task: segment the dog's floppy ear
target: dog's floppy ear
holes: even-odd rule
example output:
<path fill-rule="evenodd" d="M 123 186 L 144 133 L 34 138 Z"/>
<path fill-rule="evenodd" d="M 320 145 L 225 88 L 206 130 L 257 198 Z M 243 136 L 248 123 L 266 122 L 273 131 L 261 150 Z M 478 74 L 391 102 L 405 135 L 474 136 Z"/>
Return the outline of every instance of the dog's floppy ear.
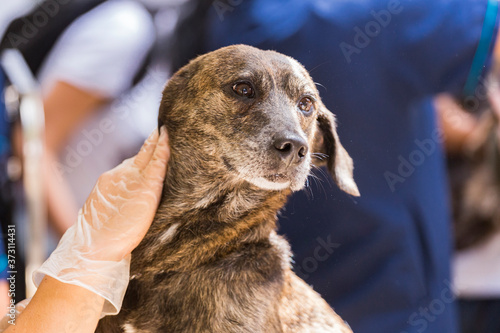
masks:
<path fill-rule="evenodd" d="M 313 155 L 315 165 L 319 166 L 326 165 L 336 183 L 340 189 L 351 195 L 356 196 L 360 195 L 358 188 L 353 179 L 353 161 L 347 152 L 341 144 L 336 131 L 336 123 L 334 115 L 321 104 L 317 119 L 317 128 L 314 140 L 313 149 L 312 153 L 320 153 Z"/>

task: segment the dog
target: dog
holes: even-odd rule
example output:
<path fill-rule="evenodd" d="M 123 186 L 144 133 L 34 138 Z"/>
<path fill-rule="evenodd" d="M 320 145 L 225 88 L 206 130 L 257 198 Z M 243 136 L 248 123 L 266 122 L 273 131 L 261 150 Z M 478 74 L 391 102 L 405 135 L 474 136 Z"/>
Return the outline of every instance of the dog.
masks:
<path fill-rule="evenodd" d="M 273 51 L 263 51 L 243 44 L 223 48 L 196 58 L 172 76 L 164 90 L 159 112 L 159 126 L 165 125 L 169 135 L 171 153 L 161 201 L 150 230 L 132 254 L 131 279 L 120 314 L 101 319 L 96 332 L 150 333 L 211 332 L 225 333 L 324 332 L 353 332 L 316 292 L 292 272 L 289 243 L 276 233 L 277 213 L 284 205 L 289 194 L 303 188 L 312 166 L 326 166 L 340 188 L 351 195 L 358 196 L 359 192 L 353 178 L 353 161 L 339 141 L 334 116 L 322 103 L 314 83 L 305 68 L 292 58 Z"/>

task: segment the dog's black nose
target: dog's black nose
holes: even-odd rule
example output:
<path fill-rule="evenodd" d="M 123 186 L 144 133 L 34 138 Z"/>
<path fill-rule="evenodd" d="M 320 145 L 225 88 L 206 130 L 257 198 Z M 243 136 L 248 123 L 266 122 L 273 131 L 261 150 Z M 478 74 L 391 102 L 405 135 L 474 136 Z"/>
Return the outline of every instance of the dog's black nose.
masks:
<path fill-rule="evenodd" d="M 275 150 L 283 161 L 287 164 L 294 163 L 300 163 L 307 153 L 308 149 L 307 143 L 305 139 L 298 135 L 290 133 L 286 133 L 278 136 L 274 139 L 273 144 Z"/>

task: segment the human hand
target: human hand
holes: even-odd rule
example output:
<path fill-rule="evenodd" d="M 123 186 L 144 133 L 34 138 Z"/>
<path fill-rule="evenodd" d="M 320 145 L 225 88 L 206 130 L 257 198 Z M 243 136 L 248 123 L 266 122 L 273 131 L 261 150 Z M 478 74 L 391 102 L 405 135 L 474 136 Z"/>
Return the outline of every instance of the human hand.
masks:
<path fill-rule="evenodd" d="M 34 274 L 34 283 L 38 286 L 44 275 L 48 275 L 62 282 L 81 286 L 103 297 L 108 301 L 104 304 L 103 315 L 118 313 L 126 289 L 128 285 L 130 264 L 130 253 L 140 242 L 150 227 L 160 200 L 169 152 L 166 129 L 162 127 L 161 135 L 156 129 L 147 140 L 137 155 L 102 175 L 79 213 L 77 223 L 66 232 L 55 250 L 47 261 Z"/>
<path fill-rule="evenodd" d="M 132 158 L 126 160 L 115 168 L 101 175 L 91 193 L 79 213 L 78 222 L 85 230 L 86 241 L 82 243 L 81 254 L 90 259 L 97 260 L 120 261 L 129 254 L 140 242 L 150 227 L 160 200 L 169 154 L 166 129 L 162 128 L 161 135 L 155 130 L 145 143 L 138 154 Z"/>

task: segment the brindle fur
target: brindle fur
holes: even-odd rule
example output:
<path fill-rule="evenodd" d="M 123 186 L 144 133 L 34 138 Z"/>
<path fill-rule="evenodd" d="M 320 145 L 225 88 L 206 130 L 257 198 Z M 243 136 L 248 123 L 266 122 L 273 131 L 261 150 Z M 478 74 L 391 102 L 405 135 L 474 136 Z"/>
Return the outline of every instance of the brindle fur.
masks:
<path fill-rule="evenodd" d="M 171 154 L 161 202 L 151 228 L 132 256 L 131 279 L 120 314 L 100 321 L 97 332 L 138 332 L 142 333 L 213 332 L 224 333 L 235 332 L 352 332 L 323 299 L 293 273 L 290 267 L 291 254 L 288 243 L 275 233 L 277 213 L 284 205 L 291 191 L 301 189 L 313 161 L 316 165 L 326 164 L 340 187 L 353 195 L 358 195 L 352 176 L 352 161 L 338 140 L 334 117 L 323 105 L 313 82 L 304 68 L 293 59 L 272 51 L 263 51 L 247 46 L 240 45 L 224 48 L 196 58 L 172 77 L 164 91 L 159 114 L 159 125 L 166 125 L 169 134 Z M 308 160 L 287 173 L 291 182 L 289 188 L 282 190 L 265 190 L 244 179 L 255 175 L 274 174 L 280 166 L 269 152 L 273 134 L 289 130 L 306 137 L 309 150 L 329 155 L 326 160 L 316 159 L 308 152 Z M 257 94 L 252 100 L 238 96 L 231 90 L 234 83 L 242 80 L 253 82 Z M 305 93 L 316 99 L 314 113 L 306 118 L 296 104 Z"/>

